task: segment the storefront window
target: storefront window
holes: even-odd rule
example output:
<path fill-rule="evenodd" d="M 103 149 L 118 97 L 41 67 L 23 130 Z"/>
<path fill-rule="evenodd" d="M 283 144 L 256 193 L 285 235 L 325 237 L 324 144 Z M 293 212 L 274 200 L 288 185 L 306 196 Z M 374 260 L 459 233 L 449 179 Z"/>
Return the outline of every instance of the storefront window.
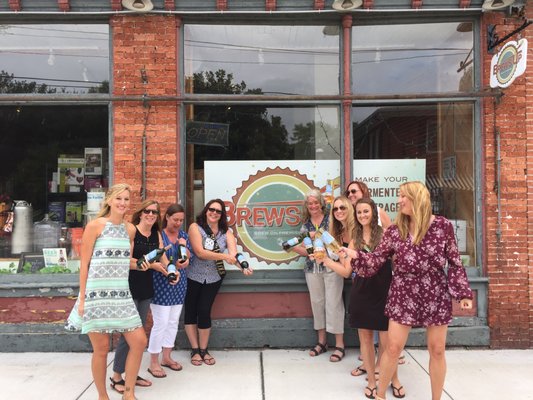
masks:
<path fill-rule="evenodd" d="M 440 93 L 472 90 L 473 31 L 471 23 L 456 23 L 433 23 L 429 24 L 354 26 L 352 30 L 352 54 L 353 92 L 362 94 Z"/>
<path fill-rule="evenodd" d="M 2 164 L 0 171 L 0 206 L 0 271 L 11 267 L 22 271 L 26 260 L 31 260 L 34 265 L 34 271 L 65 272 L 67 268 L 46 269 L 43 258 L 43 248 L 62 248 L 66 263 L 62 265 L 77 268 L 77 263 L 69 264 L 79 257 L 79 241 L 84 221 L 93 214 L 94 204 L 87 208 L 88 192 L 100 192 L 102 187 L 106 187 L 108 179 L 108 145 L 109 141 L 108 122 L 108 106 L 1 106 L 0 111 L 0 157 Z"/>
<path fill-rule="evenodd" d="M 476 266 L 476 239 L 474 177 L 474 108 L 472 103 L 438 103 L 434 104 L 372 107 L 354 107 L 352 113 L 353 127 L 354 169 L 353 173 L 356 178 L 366 178 L 374 198 L 380 203 L 393 218 L 396 214 L 395 203 L 396 189 L 401 182 L 416 179 L 424 181 L 431 193 L 433 213 L 444 216 L 452 221 L 464 266 Z M 368 170 L 361 170 L 365 160 L 372 160 L 372 168 Z"/>
<path fill-rule="evenodd" d="M 322 26 L 279 26 L 221 25 L 217 26 L 201 25 L 186 25 L 185 30 L 185 75 L 191 77 L 195 74 L 204 74 L 209 84 L 222 76 L 233 83 L 232 94 L 256 94 L 273 95 L 296 94 L 301 95 L 324 94 L 339 94 L 339 37 L 324 35 Z M 227 93 L 217 85 L 208 84 L 207 86 L 195 86 L 192 93 L 207 93 L 214 94 Z"/>
<path fill-rule="evenodd" d="M 78 24 L 18 25 L 0 25 L 0 93 L 39 93 L 43 94 L 66 93 L 76 94 L 93 93 L 109 93 L 109 25 L 97 24 Z"/>
<path fill-rule="evenodd" d="M 206 161 L 226 160 L 239 161 L 258 161 L 271 160 L 271 166 L 276 167 L 283 160 L 337 160 L 337 165 L 340 157 L 340 134 L 338 108 L 325 106 L 305 107 L 290 107 L 253 105 L 247 106 L 238 105 L 206 106 L 189 106 L 192 113 L 192 120 L 188 120 L 187 136 L 188 148 L 188 167 L 194 168 L 195 196 L 195 211 L 199 211 L 204 203 L 203 193 L 204 165 Z M 218 127 L 222 135 L 225 135 L 225 143 L 213 143 L 209 136 L 201 134 L 201 129 Z"/>

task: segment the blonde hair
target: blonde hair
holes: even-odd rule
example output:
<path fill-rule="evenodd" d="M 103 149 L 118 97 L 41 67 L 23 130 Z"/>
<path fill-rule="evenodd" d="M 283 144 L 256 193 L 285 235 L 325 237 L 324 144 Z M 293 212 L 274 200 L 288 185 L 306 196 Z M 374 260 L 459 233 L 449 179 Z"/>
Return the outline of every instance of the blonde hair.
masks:
<path fill-rule="evenodd" d="M 346 233 L 349 242 L 354 238 L 355 219 L 353 210 L 353 207 L 349 199 L 346 196 L 342 195 L 335 198 L 333 202 L 333 206 L 331 207 L 329 221 L 329 232 L 342 246 L 343 240 L 342 242 L 343 233 Z M 345 223 L 345 229 L 341 222 L 335 218 L 333 210 L 335 202 L 339 201 L 340 200 L 343 206 L 346 207 L 347 217 Z"/>
<path fill-rule="evenodd" d="M 108 204 L 110 200 L 115 198 L 123 192 L 127 191 L 131 193 L 131 189 L 129 185 L 124 183 L 119 183 L 121 184 L 116 184 L 109 188 L 106 194 L 104 201 L 100 210 L 96 217 L 107 217 L 110 213 L 110 208 L 109 204 Z"/>
<path fill-rule="evenodd" d="M 302 214 L 302 221 L 307 221 L 310 219 L 310 215 L 307 206 L 309 197 L 312 197 L 318 200 L 320 203 L 323 214 L 325 215 L 326 204 L 319 189 L 312 189 L 305 195 Z"/>
<path fill-rule="evenodd" d="M 412 181 L 400 185 L 400 193 L 402 194 L 410 200 L 412 204 L 413 213 L 412 217 L 399 212 L 395 222 L 398 227 L 400 236 L 403 240 L 407 239 L 409 232 L 409 225 L 412 219 L 414 223 L 413 242 L 414 245 L 418 245 L 422 240 L 429 229 L 430 221 L 432 214 L 432 206 L 429 191 L 423 183 L 418 181 Z"/>

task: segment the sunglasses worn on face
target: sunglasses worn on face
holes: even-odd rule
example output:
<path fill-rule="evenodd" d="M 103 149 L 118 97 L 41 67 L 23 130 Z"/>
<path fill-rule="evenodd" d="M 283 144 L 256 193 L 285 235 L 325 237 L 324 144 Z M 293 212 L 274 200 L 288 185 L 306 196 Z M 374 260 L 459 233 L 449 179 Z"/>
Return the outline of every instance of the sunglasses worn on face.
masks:
<path fill-rule="evenodd" d="M 159 213 L 159 211 L 157 210 L 153 210 L 145 209 L 144 208 L 143 213 L 147 215 L 149 214 L 158 215 Z"/>
<path fill-rule="evenodd" d="M 340 211 L 338 210 L 345 211 L 346 209 L 346 207 L 344 206 L 341 206 L 337 207 L 333 207 L 332 211 L 335 212 Z"/>
<path fill-rule="evenodd" d="M 219 215 L 222 214 L 222 210 L 217 209 L 215 208 L 209 207 L 208 210 L 209 212 L 213 212 L 219 214 Z"/>
<path fill-rule="evenodd" d="M 351 194 L 353 195 L 354 194 L 360 191 L 356 189 L 352 189 L 350 190 L 346 190 L 345 195 L 348 196 Z"/>

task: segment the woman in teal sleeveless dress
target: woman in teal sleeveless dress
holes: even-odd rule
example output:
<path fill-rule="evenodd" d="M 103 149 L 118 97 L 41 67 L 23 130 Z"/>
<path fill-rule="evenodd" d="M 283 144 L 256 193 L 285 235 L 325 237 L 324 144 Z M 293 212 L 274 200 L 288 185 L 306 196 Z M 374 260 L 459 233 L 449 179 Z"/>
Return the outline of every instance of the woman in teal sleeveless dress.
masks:
<path fill-rule="evenodd" d="M 126 365 L 126 375 L 124 400 L 135 399 L 134 393 L 135 383 L 144 350 L 147 342 L 146 335 L 142 327 L 140 318 L 131 296 L 128 283 L 129 270 L 137 267 L 131 260 L 131 245 L 135 230 L 132 224 L 123 220 L 130 203 L 130 187 L 125 184 L 117 184 L 108 191 L 104 204 L 97 218 L 86 225 L 83 236 L 80 263 L 80 290 L 78 298 L 67 322 L 67 330 L 79 330 L 88 335 L 93 348 L 92 371 L 99 400 L 108 399 L 105 382 L 110 338 L 109 332 L 122 332 L 130 348 Z M 145 262 L 141 268 L 148 268 Z"/>

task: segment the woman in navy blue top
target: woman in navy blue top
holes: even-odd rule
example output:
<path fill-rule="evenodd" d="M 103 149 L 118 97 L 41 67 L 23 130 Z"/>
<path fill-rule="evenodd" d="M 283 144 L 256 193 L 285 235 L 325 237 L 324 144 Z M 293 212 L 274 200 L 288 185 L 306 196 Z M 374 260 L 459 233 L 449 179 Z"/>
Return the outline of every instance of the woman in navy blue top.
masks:
<path fill-rule="evenodd" d="M 179 320 L 184 302 L 187 285 L 186 268 L 189 264 L 190 252 L 190 245 L 187 233 L 181 229 L 185 218 L 185 210 L 181 204 L 171 204 L 167 209 L 162 219 L 162 237 L 164 246 L 173 245 L 166 253 L 167 258 L 179 269 L 180 278 L 178 282 L 168 280 L 164 274 L 157 272 L 153 272 L 153 283 L 154 295 L 150 306 L 153 318 L 153 322 L 148 349 L 151 356 L 150 368 L 152 372 L 157 371 L 162 378 L 167 374 L 161 368 L 165 367 L 178 372 L 183 368 L 178 362 L 172 359 L 171 354 L 175 344 Z M 187 260 L 179 263 L 179 245 L 187 246 Z M 159 360 L 159 354 L 162 353 L 161 364 Z"/>

